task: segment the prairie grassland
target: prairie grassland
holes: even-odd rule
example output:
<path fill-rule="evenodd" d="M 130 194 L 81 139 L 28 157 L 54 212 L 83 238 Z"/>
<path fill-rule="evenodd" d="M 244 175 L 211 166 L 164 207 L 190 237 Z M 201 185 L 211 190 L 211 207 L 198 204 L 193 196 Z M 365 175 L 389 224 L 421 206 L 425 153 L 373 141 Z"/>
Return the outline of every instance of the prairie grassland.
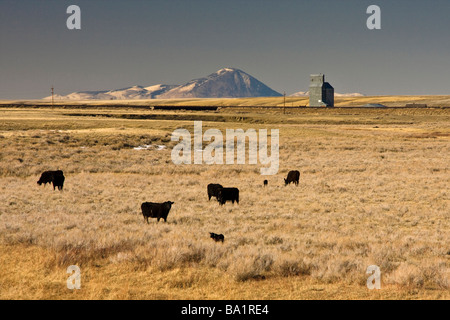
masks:
<path fill-rule="evenodd" d="M 285 101 L 283 97 L 236 98 L 195 98 L 173 99 L 156 99 L 146 100 L 142 99 L 136 100 L 86 100 L 82 101 L 66 100 L 54 100 L 55 105 L 62 105 L 66 104 L 75 105 L 107 106 L 110 108 L 116 105 L 140 105 L 144 106 L 155 105 L 194 106 L 275 106 L 281 107 L 285 104 L 288 107 L 309 106 L 309 97 L 293 97 L 287 96 Z M 371 103 L 376 103 L 383 104 L 390 107 L 403 107 L 407 104 L 415 103 L 418 104 L 426 104 L 433 107 L 450 106 L 450 95 L 407 95 L 403 96 L 371 96 L 349 97 L 335 97 L 335 106 L 339 107 L 346 106 L 360 106 Z M 13 104 L 11 103 L 34 105 L 49 104 L 51 100 L 0 100 L 0 105 L 5 104 Z"/>
<path fill-rule="evenodd" d="M 347 299 L 449 299 L 450 227 L 449 213 L 450 113 L 449 109 L 391 110 L 308 110 L 287 112 L 224 109 L 218 112 L 164 112 L 127 110 L 5 109 L 0 111 L 0 299 Z M 225 128 L 280 129 L 280 170 L 276 176 L 260 176 L 259 165 L 174 165 L 171 160 L 171 133 L 182 126 L 193 132 L 193 120 L 203 119 L 203 129 L 218 128 L 225 134 Z M 175 202 L 166 222 L 145 224 L 139 207 L 143 201 L 164 202 L 168 200 Z M 206 186 L 212 182 L 240 188 L 240 204 L 219 206 L 216 201 L 207 199 Z M 41 171 L 63 169 L 66 179 L 63 193 L 36 184 Z M 82 273 L 82 289 L 73 291 L 66 289 L 66 267 L 78 264 Z M 371 291 L 366 288 L 367 267 L 374 264 L 381 268 L 382 289 Z M 284 186 L 283 177 L 292 169 L 301 170 L 300 186 Z M 225 234 L 225 244 L 215 243 L 209 238 L 209 232 Z M 158 119 L 128 119 L 129 114 L 157 115 Z M 165 145 L 164 149 L 134 150 L 138 145 Z M 261 185 L 268 178 L 268 188 Z"/>

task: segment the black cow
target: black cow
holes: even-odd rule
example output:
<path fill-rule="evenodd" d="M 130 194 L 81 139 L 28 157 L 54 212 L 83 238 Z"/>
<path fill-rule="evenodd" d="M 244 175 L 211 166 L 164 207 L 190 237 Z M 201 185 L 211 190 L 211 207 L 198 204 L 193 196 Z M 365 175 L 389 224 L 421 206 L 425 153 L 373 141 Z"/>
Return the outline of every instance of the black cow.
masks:
<path fill-rule="evenodd" d="M 59 191 L 63 189 L 63 187 L 65 178 L 63 174 L 63 171 L 59 170 L 55 170 L 57 171 L 46 171 L 41 174 L 40 179 L 36 182 L 40 185 L 44 184 L 44 186 L 48 183 L 52 183 L 53 185 L 54 191 L 57 186 Z"/>
<path fill-rule="evenodd" d="M 235 200 L 238 204 L 239 202 L 239 192 L 238 188 L 223 188 L 219 190 L 217 199 L 221 206 L 222 205 L 226 203 L 226 201 L 230 201 L 234 204 Z"/>
<path fill-rule="evenodd" d="M 268 180 L 264 180 L 263 184 L 264 186 L 264 187 L 268 185 Z"/>
<path fill-rule="evenodd" d="M 208 184 L 207 189 L 208 196 L 208 200 L 212 199 L 210 198 L 212 197 L 216 197 L 217 200 L 218 194 L 218 190 L 223 188 L 223 186 L 219 184 Z"/>
<path fill-rule="evenodd" d="M 297 185 L 299 184 L 300 172 L 297 170 L 293 171 L 289 171 L 287 178 L 284 179 L 286 185 L 290 184 L 292 182 Z"/>
<path fill-rule="evenodd" d="M 223 234 L 219 234 L 211 233 L 210 231 L 210 237 L 216 242 L 217 242 L 221 241 L 223 244 L 224 240 L 224 236 Z"/>
<path fill-rule="evenodd" d="M 148 221 L 146 222 L 149 223 L 148 218 L 157 218 L 157 223 L 162 217 L 164 220 L 164 222 L 167 222 L 167 217 L 171 208 L 172 204 L 174 204 L 175 203 L 171 201 L 167 201 L 163 203 L 161 203 L 145 202 L 141 204 L 141 207 L 142 213 L 144 217 L 144 221 Z"/>

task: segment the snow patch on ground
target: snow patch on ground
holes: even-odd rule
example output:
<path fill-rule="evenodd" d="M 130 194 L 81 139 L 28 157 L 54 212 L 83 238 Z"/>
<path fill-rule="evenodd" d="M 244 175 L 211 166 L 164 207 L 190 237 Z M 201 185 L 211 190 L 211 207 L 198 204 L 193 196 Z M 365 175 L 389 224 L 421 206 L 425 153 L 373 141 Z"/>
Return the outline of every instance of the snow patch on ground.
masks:
<path fill-rule="evenodd" d="M 158 151 L 161 150 L 165 149 L 167 147 L 163 145 L 142 145 L 140 146 L 132 148 L 135 150 L 146 150 L 154 148 L 154 149 Z"/>

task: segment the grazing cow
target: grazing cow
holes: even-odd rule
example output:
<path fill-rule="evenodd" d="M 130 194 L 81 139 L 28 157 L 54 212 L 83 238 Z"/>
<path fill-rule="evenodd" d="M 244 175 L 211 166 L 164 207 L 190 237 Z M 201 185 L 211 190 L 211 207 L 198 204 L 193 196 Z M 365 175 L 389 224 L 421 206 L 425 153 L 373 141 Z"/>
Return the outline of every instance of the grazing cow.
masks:
<path fill-rule="evenodd" d="M 52 183 L 53 185 L 54 191 L 57 186 L 59 191 L 63 189 L 63 187 L 65 178 L 63 174 L 63 171 L 59 170 L 56 171 L 46 171 L 41 174 L 40 179 L 36 182 L 40 185 L 44 184 L 44 186 L 48 183 Z"/>
<path fill-rule="evenodd" d="M 223 188 L 223 186 L 219 184 L 208 184 L 207 189 L 208 196 L 208 200 L 212 199 L 210 198 L 212 197 L 216 197 L 217 200 L 218 194 L 218 190 Z"/>
<path fill-rule="evenodd" d="M 220 188 L 219 191 L 217 199 L 221 206 L 222 205 L 226 203 L 226 201 L 230 201 L 234 204 L 235 200 L 239 205 L 239 192 L 238 188 Z"/>
<path fill-rule="evenodd" d="M 294 171 L 289 171 L 287 178 L 284 179 L 286 185 L 290 184 L 292 182 L 297 185 L 299 184 L 299 182 L 300 172 L 296 170 Z"/>
<path fill-rule="evenodd" d="M 264 180 L 263 184 L 264 186 L 264 187 L 268 185 L 268 180 Z"/>
<path fill-rule="evenodd" d="M 210 237 L 216 242 L 217 242 L 221 241 L 223 244 L 224 240 L 224 236 L 223 234 L 219 234 L 211 233 L 210 231 Z"/>
<path fill-rule="evenodd" d="M 141 206 L 142 213 L 144 217 L 144 221 L 148 221 L 146 222 L 149 223 L 148 218 L 156 218 L 158 223 L 161 218 L 163 218 L 165 223 L 166 221 L 167 223 L 167 217 L 171 208 L 172 204 L 174 204 L 175 203 L 171 201 L 167 201 L 163 203 L 158 203 L 146 202 L 142 203 Z"/>

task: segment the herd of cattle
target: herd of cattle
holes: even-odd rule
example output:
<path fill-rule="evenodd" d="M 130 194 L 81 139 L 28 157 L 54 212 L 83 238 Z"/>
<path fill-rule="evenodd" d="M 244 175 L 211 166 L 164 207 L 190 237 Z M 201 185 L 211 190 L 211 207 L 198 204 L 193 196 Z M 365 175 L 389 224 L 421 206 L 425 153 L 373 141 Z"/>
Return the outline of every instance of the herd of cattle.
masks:
<path fill-rule="evenodd" d="M 239 204 L 239 189 L 234 187 L 224 187 L 219 184 L 212 184 L 212 183 L 207 186 L 208 201 L 214 196 L 221 206 L 225 204 L 228 201 Z M 141 205 L 141 210 L 145 221 L 149 224 L 148 218 L 156 218 L 158 223 L 162 217 L 166 223 L 167 221 L 167 217 L 174 202 L 170 201 L 167 201 L 162 203 L 144 202 Z M 40 185 L 49 183 L 53 183 L 53 189 L 57 188 L 62 191 L 65 179 L 63 172 L 64 171 L 59 170 L 55 171 L 46 171 L 42 173 L 37 183 Z M 300 174 L 299 170 L 288 171 L 287 178 L 284 178 L 285 186 L 291 183 L 293 183 L 298 186 L 299 182 Z M 210 237 L 217 242 L 219 241 L 224 242 L 224 235 L 212 233 L 210 231 Z M 268 181 L 265 179 L 263 183 L 264 187 L 268 185 Z"/>

